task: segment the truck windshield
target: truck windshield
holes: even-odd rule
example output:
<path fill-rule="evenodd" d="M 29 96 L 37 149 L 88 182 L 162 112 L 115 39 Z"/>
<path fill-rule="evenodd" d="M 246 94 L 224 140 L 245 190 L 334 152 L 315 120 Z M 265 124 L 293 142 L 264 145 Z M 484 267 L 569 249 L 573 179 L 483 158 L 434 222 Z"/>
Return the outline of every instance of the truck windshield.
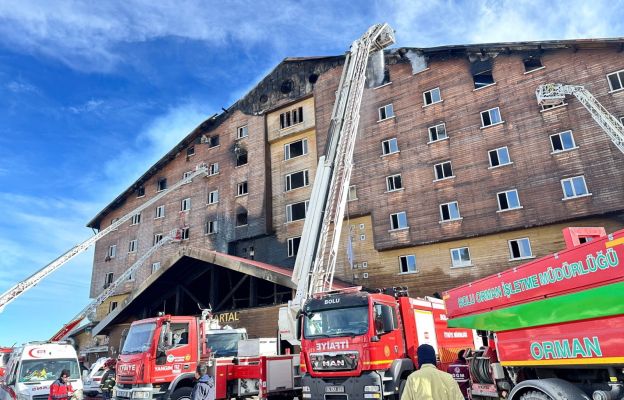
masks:
<path fill-rule="evenodd" d="M 142 324 L 132 325 L 129 331 L 122 349 L 121 354 L 128 354 L 141 353 L 147 351 L 150 347 L 151 342 L 156 325 L 155 323 L 144 323 Z"/>
<path fill-rule="evenodd" d="M 78 364 L 77 359 L 38 359 L 36 360 L 22 360 L 19 376 L 19 382 L 37 382 L 55 380 L 59 378 L 62 370 L 66 369 L 70 371 L 70 379 L 80 379 L 80 370 Z"/>
<path fill-rule="evenodd" d="M 238 351 L 238 341 L 244 339 L 244 335 L 240 333 L 222 333 L 218 334 L 210 334 L 206 336 L 207 345 L 211 350 L 215 356 L 220 357 L 229 357 L 236 356 Z"/>
<path fill-rule="evenodd" d="M 359 306 L 357 307 L 311 311 L 306 314 L 304 318 L 304 337 L 309 338 L 360 335 L 365 334 L 368 330 L 369 325 L 368 306 Z"/>

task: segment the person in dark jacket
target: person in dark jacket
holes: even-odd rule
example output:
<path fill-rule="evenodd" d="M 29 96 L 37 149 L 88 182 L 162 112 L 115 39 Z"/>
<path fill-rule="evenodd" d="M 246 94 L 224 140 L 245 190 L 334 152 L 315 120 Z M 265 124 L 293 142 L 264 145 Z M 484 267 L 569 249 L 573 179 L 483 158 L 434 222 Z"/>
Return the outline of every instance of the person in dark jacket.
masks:
<path fill-rule="evenodd" d="M 191 400 L 215 400 L 215 385 L 214 378 L 208 374 L 208 368 L 206 364 L 198 364 L 195 374 L 195 378 L 197 379 L 197 382 L 193 389 L 191 393 Z"/>
<path fill-rule="evenodd" d="M 112 393 L 116 383 L 116 370 L 115 372 L 116 365 L 116 361 L 113 357 L 105 362 L 104 367 L 105 365 L 106 370 L 102 377 L 100 385 L 104 399 L 112 399 Z"/>
<path fill-rule="evenodd" d="M 448 366 L 447 372 L 452 375 L 455 380 L 458 384 L 463 395 L 465 399 L 468 399 L 469 375 L 469 368 L 466 360 L 464 356 L 465 350 L 461 349 L 457 355 L 457 359 L 453 363 Z"/>
<path fill-rule="evenodd" d="M 69 383 L 70 371 L 67 369 L 63 369 L 58 379 L 51 384 L 48 400 L 69 400 L 72 396 L 74 392 L 70 382 Z"/>

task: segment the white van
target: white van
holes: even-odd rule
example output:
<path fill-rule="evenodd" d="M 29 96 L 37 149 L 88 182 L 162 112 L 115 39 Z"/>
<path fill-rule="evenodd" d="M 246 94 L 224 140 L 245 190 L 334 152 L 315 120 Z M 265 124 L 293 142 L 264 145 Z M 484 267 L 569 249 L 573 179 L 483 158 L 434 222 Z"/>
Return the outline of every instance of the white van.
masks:
<path fill-rule="evenodd" d="M 76 399 L 82 399 L 83 386 L 76 352 L 72 345 L 66 342 L 32 342 L 15 349 L 12 353 L 6 367 L 6 372 L 0 383 L 0 400 L 48 400 L 50 385 L 59 378 L 62 370 L 66 369 L 70 371 L 70 381 Z"/>
<path fill-rule="evenodd" d="M 110 358 L 106 357 L 102 357 L 97 360 L 92 366 L 88 373 L 83 379 L 84 385 L 83 392 L 86 397 L 96 397 L 102 393 L 100 388 L 101 380 L 106 370 L 104 364 Z"/>

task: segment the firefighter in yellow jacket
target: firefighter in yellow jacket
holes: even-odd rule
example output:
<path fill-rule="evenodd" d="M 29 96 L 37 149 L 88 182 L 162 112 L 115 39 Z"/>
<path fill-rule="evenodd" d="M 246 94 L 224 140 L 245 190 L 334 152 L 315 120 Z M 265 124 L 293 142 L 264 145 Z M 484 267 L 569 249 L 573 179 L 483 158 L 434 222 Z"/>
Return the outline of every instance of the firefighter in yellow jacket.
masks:
<path fill-rule="evenodd" d="M 431 345 L 423 344 L 418 347 L 417 352 L 419 368 L 409 376 L 400 400 L 465 400 L 457 383 L 451 375 L 436 368 L 436 360 L 435 351 Z"/>

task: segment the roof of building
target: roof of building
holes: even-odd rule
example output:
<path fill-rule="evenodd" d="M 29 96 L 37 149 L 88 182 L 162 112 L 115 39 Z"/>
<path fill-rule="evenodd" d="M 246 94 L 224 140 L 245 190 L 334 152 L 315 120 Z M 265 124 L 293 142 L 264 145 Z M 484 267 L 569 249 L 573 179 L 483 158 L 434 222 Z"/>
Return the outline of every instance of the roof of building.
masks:
<path fill-rule="evenodd" d="M 342 63 L 345 55 L 333 56 L 287 57 L 280 63 L 260 82 L 248 93 L 222 113 L 213 115 L 202 123 L 185 137 L 125 190 L 88 222 L 86 226 L 96 229 L 100 229 L 100 222 L 104 216 L 122 205 L 127 197 L 131 195 L 149 179 L 187 147 L 200 139 L 201 134 L 209 131 L 215 128 L 228 118 L 228 114 L 238 109 L 249 114 L 262 114 L 276 106 L 292 99 L 302 97 L 308 94 L 299 92 L 283 93 L 282 99 L 262 99 L 267 90 L 275 90 L 273 75 L 282 70 L 292 73 L 292 64 L 299 63 L 305 70 L 305 65 L 319 66 L 324 65 L 323 69 L 313 68 L 314 73 L 322 72 Z M 408 60 L 403 58 L 407 53 L 414 52 L 433 58 L 442 57 L 455 57 L 480 53 L 483 58 L 496 52 L 510 54 L 511 52 L 538 53 L 549 50 L 566 49 L 573 49 L 574 51 L 615 47 L 620 52 L 624 51 L 624 37 L 611 38 L 517 42 L 509 42 L 437 46 L 428 48 L 408 47 L 396 48 L 386 51 L 397 58 L 393 62 Z M 251 108 L 250 102 L 257 106 Z M 265 103 L 260 106 L 255 103 Z"/>

